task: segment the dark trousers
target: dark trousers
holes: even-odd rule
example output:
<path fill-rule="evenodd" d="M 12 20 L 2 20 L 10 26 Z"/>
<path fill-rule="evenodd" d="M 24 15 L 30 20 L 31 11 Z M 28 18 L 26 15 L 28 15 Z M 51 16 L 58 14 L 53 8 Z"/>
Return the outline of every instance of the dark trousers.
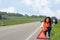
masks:
<path fill-rule="evenodd" d="M 48 27 L 46 31 L 44 32 L 46 36 L 48 31 L 48 34 L 49 38 L 50 37 L 51 27 Z"/>

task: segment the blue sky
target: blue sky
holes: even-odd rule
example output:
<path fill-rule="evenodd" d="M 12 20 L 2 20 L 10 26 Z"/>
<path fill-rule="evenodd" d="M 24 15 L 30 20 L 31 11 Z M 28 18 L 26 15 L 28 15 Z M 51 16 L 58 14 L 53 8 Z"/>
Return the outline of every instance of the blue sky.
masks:
<path fill-rule="evenodd" d="M 57 16 L 55 17 L 60 18 L 60 0 L 0 0 L 0 11 L 5 12 L 16 13 L 17 12 L 22 14 L 35 15 L 40 15 L 53 16 Z"/>

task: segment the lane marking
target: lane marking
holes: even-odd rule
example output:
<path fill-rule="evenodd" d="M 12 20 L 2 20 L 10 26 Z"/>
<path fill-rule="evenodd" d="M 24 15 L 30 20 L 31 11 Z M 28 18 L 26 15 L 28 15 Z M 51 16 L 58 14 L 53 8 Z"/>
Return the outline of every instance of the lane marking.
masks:
<path fill-rule="evenodd" d="M 38 27 L 29 37 L 24 40 L 29 40 L 40 28 L 41 30 L 41 27 Z"/>
<path fill-rule="evenodd" d="M 29 37 L 24 40 L 28 40 L 40 29 L 41 31 L 41 26 L 39 27 L 29 36 L 27 36 Z M 53 24 L 53 26 L 54 26 L 54 25 Z"/>

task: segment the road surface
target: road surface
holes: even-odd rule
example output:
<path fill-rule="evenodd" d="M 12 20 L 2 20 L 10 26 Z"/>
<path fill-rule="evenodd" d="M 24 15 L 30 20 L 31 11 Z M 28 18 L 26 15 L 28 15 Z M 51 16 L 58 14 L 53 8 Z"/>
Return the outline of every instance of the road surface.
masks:
<path fill-rule="evenodd" d="M 34 22 L 30 23 L 22 24 L 10 26 L 0 27 L 0 40 L 39 40 L 36 38 L 40 31 L 40 27 L 41 23 L 39 22 Z"/>

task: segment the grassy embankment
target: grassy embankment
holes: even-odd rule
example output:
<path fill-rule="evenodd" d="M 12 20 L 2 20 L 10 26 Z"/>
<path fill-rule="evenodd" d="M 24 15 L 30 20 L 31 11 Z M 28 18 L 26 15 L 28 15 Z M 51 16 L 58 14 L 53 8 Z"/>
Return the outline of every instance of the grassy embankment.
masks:
<path fill-rule="evenodd" d="M 4 20 L 0 20 L 0 26 L 5 26 L 18 24 L 26 23 L 31 22 L 40 21 L 40 18 L 35 18 L 23 17 L 13 17 L 15 18 L 11 18 Z"/>
<path fill-rule="evenodd" d="M 51 35 L 51 40 L 60 40 L 60 21 L 59 19 L 58 24 L 55 25 L 52 30 Z"/>

